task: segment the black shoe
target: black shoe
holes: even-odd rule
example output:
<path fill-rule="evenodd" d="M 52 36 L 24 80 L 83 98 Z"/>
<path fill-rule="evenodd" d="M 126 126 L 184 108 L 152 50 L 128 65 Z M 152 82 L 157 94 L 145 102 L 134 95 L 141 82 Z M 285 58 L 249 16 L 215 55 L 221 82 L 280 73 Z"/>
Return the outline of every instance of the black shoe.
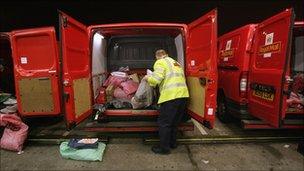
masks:
<path fill-rule="evenodd" d="M 150 149 L 156 154 L 164 154 L 162 155 L 170 154 L 170 150 L 168 150 L 164 149 L 159 146 L 154 146 Z"/>
<path fill-rule="evenodd" d="M 171 144 L 170 147 L 172 149 L 176 149 L 178 146 L 176 143 L 175 144 Z"/>

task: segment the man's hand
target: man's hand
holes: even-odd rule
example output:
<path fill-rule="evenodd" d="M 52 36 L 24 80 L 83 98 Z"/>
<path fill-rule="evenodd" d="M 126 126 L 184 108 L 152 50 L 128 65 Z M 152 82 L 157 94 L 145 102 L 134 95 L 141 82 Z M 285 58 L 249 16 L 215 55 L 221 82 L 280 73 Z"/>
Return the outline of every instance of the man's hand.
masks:
<path fill-rule="evenodd" d="M 149 76 L 147 75 L 145 75 L 142 80 L 147 81 Z"/>

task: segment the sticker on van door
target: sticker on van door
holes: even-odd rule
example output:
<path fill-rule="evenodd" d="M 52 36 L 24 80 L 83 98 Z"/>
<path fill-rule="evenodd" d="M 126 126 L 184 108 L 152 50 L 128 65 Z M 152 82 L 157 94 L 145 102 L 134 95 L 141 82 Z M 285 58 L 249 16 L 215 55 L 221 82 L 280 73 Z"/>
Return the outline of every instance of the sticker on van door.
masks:
<path fill-rule="evenodd" d="M 225 50 L 221 50 L 219 55 L 223 60 L 224 61 L 228 61 L 229 59 L 229 58 L 233 57 L 234 53 L 234 49 L 232 47 L 231 49 L 232 40 L 228 40 L 226 43 Z"/>
<path fill-rule="evenodd" d="M 273 31 L 272 33 L 266 34 L 265 39 L 265 45 L 259 47 L 259 55 L 263 55 L 264 58 L 267 58 L 272 56 L 272 53 L 276 53 L 280 52 L 281 48 L 281 42 L 277 42 L 273 43 L 274 35 Z"/>
<path fill-rule="evenodd" d="M 21 64 L 27 64 L 28 63 L 27 58 L 28 57 L 23 56 L 19 59 L 21 60 Z"/>
<path fill-rule="evenodd" d="M 226 50 L 230 50 L 231 48 L 231 46 L 232 40 L 228 40 L 226 43 L 225 51 Z"/>
<path fill-rule="evenodd" d="M 273 43 L 273 39 L 274 33 L 269 33 L 271 34 L 267 34 L 265 38 L 265 45 L 269 45 Z M 264 53 L 264 58 L 267 57 L 271 57 L 271 53 L 266 53 L 265 55 Z"/>

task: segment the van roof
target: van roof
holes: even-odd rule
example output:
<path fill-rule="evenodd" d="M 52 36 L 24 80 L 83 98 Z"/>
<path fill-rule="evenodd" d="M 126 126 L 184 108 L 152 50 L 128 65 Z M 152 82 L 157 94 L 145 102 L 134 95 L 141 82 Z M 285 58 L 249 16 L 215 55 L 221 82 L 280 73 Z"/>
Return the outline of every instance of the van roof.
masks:
<path fill-rule="evenodd" d="M 101 27 L 103 28 L 116 27 L 114 28 L 121 27 L 153 27 L 185 27 L 186 25 L 187 24 L 177 23 L 173 23 L 155 22 L 132 22 L 130 23 L 120 23 L 104 24 L 90 25 L 89 27 L 90 29 L 101 28 Z"/>
<path fill-rule="evenodd" d="M 250 27 L 255 27 L 258 25 L 256 24 L 255 24 L 251 23 L 253 24 L 248 24 L 244 26 L 238 28 L 234 30 L 227 33 L 226 33 L 218 38 L 219 41 L 228 37 L 235 34 L 244 31 L 242 30 L 247 30 L 249 26 Z"/>

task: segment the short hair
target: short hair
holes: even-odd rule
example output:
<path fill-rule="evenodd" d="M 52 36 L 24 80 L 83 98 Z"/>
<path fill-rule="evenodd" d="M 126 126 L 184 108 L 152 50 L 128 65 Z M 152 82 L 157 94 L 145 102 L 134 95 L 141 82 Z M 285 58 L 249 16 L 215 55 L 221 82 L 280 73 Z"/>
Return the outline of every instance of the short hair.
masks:
<path fill-rule="evenodd" d="M 167 53 L 164 49 L 160 49 L 155 52 L 155 56 L 160 57 L 168 54 Z"/>

